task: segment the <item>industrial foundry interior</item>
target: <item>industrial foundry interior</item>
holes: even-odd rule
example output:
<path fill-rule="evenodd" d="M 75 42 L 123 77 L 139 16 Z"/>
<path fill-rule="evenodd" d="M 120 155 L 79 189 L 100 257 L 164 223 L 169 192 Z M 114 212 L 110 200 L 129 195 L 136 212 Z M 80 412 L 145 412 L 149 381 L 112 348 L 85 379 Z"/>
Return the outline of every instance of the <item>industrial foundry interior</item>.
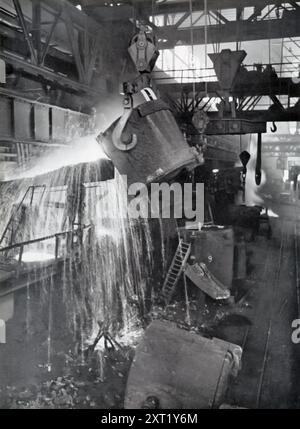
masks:
<path fill-rule="evenodd" d="M 299 281 L 300 203 L 300 1 L 247 0 L 0 0 L 0 409 L 233 409 L 300 408 L 300 286 Z"/>

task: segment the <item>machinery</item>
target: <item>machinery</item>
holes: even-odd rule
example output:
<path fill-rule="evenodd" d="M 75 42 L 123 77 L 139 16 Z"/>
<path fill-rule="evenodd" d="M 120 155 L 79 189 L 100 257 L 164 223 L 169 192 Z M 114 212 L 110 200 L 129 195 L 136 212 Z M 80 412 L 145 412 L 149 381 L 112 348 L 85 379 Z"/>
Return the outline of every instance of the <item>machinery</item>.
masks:
<path fill-rule="evenodd" d="M 250 121 L 238 118 L 236 101 L 232 95 L 232 90 L 242 63 L 246 56 L 247 55 L 245 51 L 232 51 L 229 49 L 223 49 L 220 53 L 208 54 L 213 63 L 214 68 L 223 96 L 221 101 L 217 106 L 218 118 L 209 118 L 205 130 L 206 135 L 227 134 L 233 135 L 236 134 L 261 133 L 266 132 L 266 122 Z"/>
<path fill-rule="evenodd" d="M 109 159 L 83 164 L 65 165 L 62 169 L 18 182 L 0 184 L 3 198 L 0 212 L 3 218 L 0 239 L 0 343 L 9 343 L 0 349 L 1 385 L 6 386 L 6 373 L 16 373 L 21 382 L 33 355 L 31 324 L 43 331 L 37 342 L 37 349 L 46 352 L 40 360 L 48 372 L 60 358 L 55 347 L 67 348 L 62 357 L 76 374 L 71 381 L 77 394 L 65 404 L 73 408 L 89 402 L 85 385 L 83 396 L 78 381 L 85 373 L 101 401 L 115 408 L 115 397 L 127 408 L 172 409 L 226 408 L 226 402 L 259 408 L 268 403 L 261 394 L 270 389 L 272 405 L 275 383 L 284 399 L 283 383 L 293 387 L 298 373 L 290 363 L 290 315 L 296 314 L 289 254 L 293 246 L 297 260 L 297 224 L 295 228 L 295 245 L 290 247 L 291 221 L 285 234 L 284 219 L 280 226 L 281 242 L 272 239 L 264 249 L 264 240 L 246 244 L 248 230 L 254 238 L 260 227 L 270 239 L 271 232 L 268 211 L 259 206 L 245 206 L 245 189 L 249 171 L 248 133 L 257 136 L 255 178 L 257 187 L 262 181 L 262 138 L 268 122 L 299 119 L 299 102 L 290 106 L 299 95 L 299 79 L 285 78 L 283 73 L 289 73 L 281 57 L 279 76 L 272 67 L 276 64 L 248 66 L 243 64 L 247 54 L 239 46 L 252 37 L 269 39 L 269 59 L 274 36 L 281 38 L 283 53 L 285 39 L 299 33 L 298 26 L 290 31 L 288 23 L 299 18 L 299 2 L 241 6 L 241 2 L 203 2 L 161 1 L 112 2 L 84 0 L 69 6 L 65 0 L 33 0 L 29 13 L 20 0 L 12 0 L 12 12 L 0 10 L 3 41 L 0 65 L 8 85 L 0 90 L 0 127 L 3 131 L 0 158 L 6 165 L 1 177 L 6 177 L 8 167 L 24 164 L 47 145 L 49 150 L 92 132 L 96 126 L 96 98 L 106 121 L 105 106 L 116 94 L 127 44 L 133 28 L 139 29 L 130 40 L 128 53 L 137 75 L 122 84 L 123 112 L 97 139 Z M 205 183 L 204 221 L 196 216 L 190 220 L 185 212 L 179 219 L 133 220 L 128 215 L 127 194 L 119 177 L 128 184 L 192 184 L 192 203 L 196 202 L 195 185 Z M 193 87 L 193 95 L 173 105 L 157 91 L 158 82 L 152 79 L 160 47 L 165 51 L 174 48 L 173 68 L 160 71 L 171 98 L 173 90 Z M 194 54 L 201 43 L 215 52 L 210 55 L 217 79 L 209 75 L 207 63 L 198 75 Z M 69 395 L 70 385 L 52 380 L 57 368 L 49 378 L 49 401 Z M 185 44 L 191 47 L 192 59 L 182 58 L 187 76 L 178 78 L 175 58 Z M 290 178 L 297 193 L 300 165 L 290 169 Z M 19 337 L 12 337 L 16 315 L 21 328 Z M 62 334 L 74 341 L 74 358 Z M 221 45 L 235 41 L 237 50 L 222 49 Z M 57 314 L 62 313 L 71 326 L 66 330 Z M 98 9 L 99 26 L 81 11 L 96 16 Z M 242 353 L 244 369 L 237 383 L 231 383 L 241 369 Z M 18 376 L 18 354 L 25 364 Z M 136 348 L 130 371 L 129 360 L 133 351 L 131 340 Z M 115 114 L 113 99 L 106 115 Z M 77 368 L 77 355 L 81 366 L 88 363 L 88 370 Z M 281 383 L 280 372 L 285 372 L 286 382 Z M 272 103 L 265 104 L 261 97 L 269 97 Z M 176 116 L 176 106 L 186 111 Z M 100 403 L 92 401 L 90 406 L 97 409 Z M 121 369 L 122 359 L 126 360 L 126 370 Z M 8 394 L 18 401 L 13 390 Z M 226 397 L 229 385 L 233 391 Z M 264 13 L 268 18 L 267 32 Z M 274 122 L 271 131 L 277 132 Z M 88 336 L 91 343 L 86 350 Z"/>
<path fill-rule="evenodd" d="M 154 182 L 180 180 L 184 183 L 192 172 L 204 163 L 203 153 L 197 145 L 189 145 L 176 122 L 167 104 L 157 97 L 151 85 L 151 71 L 158 55 L 156 50 L 154 37 L 149 35 L 144 27 L 131 41 L 129 51 L 139 75 L 133 82 L 124 84 L 124 114 L 109 129 L 98 137 L 100 145 L 122 175 L 126 175 L 127 184 L 140 183 L 149 184 Z M 201 408 L 218 407 L 222 403 L 231 373 L 237 371 L 242 350 L 237 346 L 215 339 L 209 340 L 200 336 L 195 337 L 165 322 L 156 321 L 149 326 L 139 347 L 128 378 L 125 407 L 130 408 L 150 407 L 177 408 Z M 161 296 L 167 306 L 170 302 L 182 275 L 190 279 L 196 287 L 213 299 L 229 300 L 234 268 L 234 237 L 232 229 L 211 225 L 211 229 L 204 231 L 189 230 L 184 227 L 177 231 L 180 236 L 179 243 L 161 289 Z M 244 156 L 243 169 L 238 168 L 232 177 L 236 177 L 239 189 L 247 171 L 246 167 L 248 159 Z M 173 347 L 177 350 L 179 366 L 171 360 Z M 228 175 L 223 181 L 229 187 L 235 188 Z M 212 187 L 220 186 L 221 181 L 213 177 Z M 225 257 L 224 263 L 220 263 L 220 249 Z M 136 95 L 142 95 L 144 99 L 141 104 Z M 170 379 L 172 372 L 177 376 Z M 187 368 L 192 369 L 189 376 Z M 234 66 L 238 68 L 239 62 Z"/>
<path fill-rule="evenodd" d="M 241 109 L 243 97 L 238 90 L 241 80 L 244 82 L 251 78 L 255 83 L 255 77 L 252 72 L 246 71 L 242 63 L 246 56 L 246 52 L 242 50 L 233 51 L 229 49 L 225 49 L 218 53 L 208 54 L 211 60 L 218 80 L 212 93 L 221 100 L 215 106 L 215 111 L 204 111 L 203 108 L 195 108 L 185 112 L 178 112 L 178 118 L 189 137 L 195 142 L 198 140 L 205 143 L 209 136 L 233 136 L 240 136 L 248 134 L 257 134 L 256 167 L 255 180 L 258 187 L 261 183 L 261 163 L 262 141 L 262 134 L 267 131 L 267 120 L 247 117 Z M 194 106 L 200 105 L 205 93 L 200 84 L 195 86 L 194 92 L 197 91 L 199 97 L 194 100 Z M 267 77 L 271 79 L 272 69 L 267 68 L 261 74 L 263 78 Z M 274 122 L 271 131 L 276 132 L 277 128 Z M 173 103 L 175 110 L 179 103 Z M 245 158 L 246 164 L 250 160 Z M 208 87 L 206 87 L 206 95 L 208 92 Z M 193 105 L 193 98 L 190 104 Z M 273 106 L 273 112 L 276 106 Z"/>
<path fill-rule="evenodd" d="M 170 180 L 174 177 L 184 168 L 192 168 L 204 162 L 200 150 L 195 147 L 191 149 L 185 140 L 167 104 L 157 97 L 151 86 L 151 72 L 159 55 L 155 45 L 155 38 L 147 32 L 145 28 L 141 27 L 140 31 L 130 42 L 129 52 L 139 74 L 137 78 L 132 83 L 124 82 L 124 112 L 121 118 L 114 122 L 109 129 L 97 138 L 107 156 L 112 160 L 121 174 L 127 176 L 128 184 L 140 182 L 148 184 L 154 181 Z M 134 107 L 134 98 L 137 94 L 142 95 L 143 102 Z"/>
<path fill-rule="evenodd" d="M 155 65 L 157 59 L 159 55 L 159 52 L 157 48 L 155 36 L 151 32 L 147 31 L 147 27 L 141 26 L 138 34 L 134 35 L 130 42 L 130 47 L 129 45 L 128 51 L 133 62 L 139 74 L 136 80 L 132 83 L 124 83 L 125 93 L 130 94 L 136 93 L 140 90 L 142 90 L 145 88 L 151 87 L 151 73 Z"/>

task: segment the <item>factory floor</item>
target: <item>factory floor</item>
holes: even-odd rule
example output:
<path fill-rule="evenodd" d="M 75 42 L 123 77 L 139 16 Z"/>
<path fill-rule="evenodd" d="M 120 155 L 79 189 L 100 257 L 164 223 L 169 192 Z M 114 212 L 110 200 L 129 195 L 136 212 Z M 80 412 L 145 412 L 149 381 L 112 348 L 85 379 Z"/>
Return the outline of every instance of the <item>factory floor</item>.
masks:
<path fill-rule="evenodd" d="M 53 307 L 56 311 L 51 330 L 51 338 L 49 350 L 48 310 L 49 303 L 46 297 L 42 295 L 40 285 L 30 289 L 30 312 L 26 310 L 27 294 L 26 288 L 15 293 L 15 303 L 14 316 L 7 324 L 7 344 L 1 344 L 0 351 L 0 409 L 41 409 L 66 408 L 93 409 L 122 408 L 125 389 L 126 379 L 134 351 L 129 347 L 125 347 L 121 350 L 105 351 L 88 355 L 83 355 L 80 350 L 80 342 L 71 335 L 66 323 L 66 313 L 60 287 L 55 288 L 52 295 Z"/>
<path fill-rule="evenodd" d="M 248 243 L 247 247 L 250 264 L 248 278 L 236 287 L 241 289 L 240 294 L 245 296 L 241 310 L 241 314 L 245 317 L 243 325 L 231 323 L 220 324 L 215 333 L 220 337 L 236 343 L 243 346 L 242 369 L 238 377 L 231 386 L 228 395 L 228 402 L 234 405 L 251 409 L 262 408 L 299 408 L 300 400 L 300 389 L 299 385 L 300 367 L 299 363 L 300 353 L 300 345 L 292 342 L 292 321 L 298 318 L 296 268 L 298 263 L 295 249 L 300 241 L 300 221 L 299 208 L 292 205 L 273 206 L 273 211 L 277 213 L 280 217 L 271 219 L 273 234 L 271 240 L 258 236 L 254 242 Z"/>
<path fill-rule="evenodd" d="M 217 303 L 193 293 L 199 290 L 193 286 L 189 286 L 191 329 L 197 332 L 204 333 L 241 345 L 243 349 L 242 368 L 238 376 L 231 384 L 225 402 L 230 405 L 251 409 L 262 408 L 299 408 L 300 400 L 300 345 L 292 342 L 292 321 L 298 318 L 296 268 L 298 262 L 295 250 L 300 243 L 300 207 L 286 204 L 269 207 L 280 216 L 271 220 L 273 234 L 270 240 L 263 236 L 257 236 L 255 240 L 247 243 L 248 263 L 248 274 L 246 280 L 235 282 L 233 289 L 238 305 L 228 305 Z M 51 374 L 39 363 L 46 361 L 47 338 L 37 336 L 27 343 L 22 340 L 24 320 L 22 313 L 24 299 L 20 296 L 20 305 L 15 309 L 20 319 L 20 331 L 7 356 L 14 356 L 14 360 L 9 360 L 0 376 L 0 408 L 122 408 L 127 378 L 134 350 L 130 349 L 105 357 L 102 377 L 102 364 L 94 359 L 87 361 L 83 366 L 79 360 L 66 364 L 66 354 L 54 356 Z M 152 317 L 157 318 L 164 317 L 186 326 L 186 308 L 184 299 L 171 304 L 166 312 L 163 307 L 155 306 L 152 312 Z M 58 331 L 62 322 L 58 321 Z M 55 349 L 60 350 L 60 342 Z M 34 353 L 33 345 L 38 352 Z"/>
<path fill-rule="evenodd" d="M 300 248 L 300 207 L 292 204 L 273 204 L 268 206 L 278 217 L 269 217 L 273 235 L 269 240 L 265 234 L 256 236 L 254 240 L 247 242 L 247 276 L 245 280 L 234 281 L 232 293 L 235 297 L 235 303 L 218 303 L 198 293 L 194 285 L 188 285 L 189 311 L 187 312 L 184 298 L 179 302 L 170 306 L 165 317 L 186 327 L 187 314 L 193 330 L 202 334 L 215 337 L 241 346 L 243 350 L 242 361 L 242 368 L 236 379 L 232 380 L 224 402 L 230 406 L 254 409 L 300 408 L 300 344 L 293 344 L 292 337 L 293 329 L 292 324 L 294 320 L 299 318 L 297 290 L 297 271 L 300 255 L 295 249 Z M 177 288 L 184 290 L 183 281 Z"/>

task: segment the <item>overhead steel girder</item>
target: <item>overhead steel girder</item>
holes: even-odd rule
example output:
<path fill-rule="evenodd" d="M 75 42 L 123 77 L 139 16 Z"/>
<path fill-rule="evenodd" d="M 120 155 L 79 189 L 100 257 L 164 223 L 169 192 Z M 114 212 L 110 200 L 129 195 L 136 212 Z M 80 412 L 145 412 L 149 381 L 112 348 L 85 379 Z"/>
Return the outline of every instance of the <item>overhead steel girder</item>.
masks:
<path fill-rule="evenodd" d="M 121 0 L 114 3 L 128 4 L 136 6 L 142 5 L 143 9 L 146 10 L 149 15 L 151 14 L 176 13 L 188 11 L 190 0 L 181 0 L 163 3 L 156 3 L 153 8 L 153 0 Z M 258 7 L 264 7 L 270 4 L 274 4 L 274 0 L 244 0 L 240 1 L 234 0 L 207 0 L 207 9 L 210 10 L 231 9 L 235 9 L 243 7 L 249 7 L 253 6 Z M 88 8 L 107 7 L 107 9 L 114 9 L 108 5 L 114 1 L 102 0 L 81 0 L 82 6 Z M 200 10 L 204 10 L 204 0 L 193 0 L 192 5 L 193 10 L 197 11 Z"/>
<path fill-rule="evenodd" d="M 280 111 L 275 109 L 263 110 L 241 111 L 237 111 L 237 119 L 241 119 L 249 121 L 258 122 L 300 122 L 300 106 L 297 105 L 288 109 L 284 109 Z M 219 120 L 218 112 L 206 112 L 209 118 L 213 120 Z"/>
<path fill-rule="evenodd" d="M 289 156 L 300 156 L 300 147 L 298 146 L 292 145 L 278 144 L 275 146 L 264 142 L 262 148 L 262 153 L 265 154 L 273 154 L 270 156 L 280 156 L 284 155 L 288 156 L 288 154 L 290 154 Z"/>
<path fill-rule="evenodd" d="M 281 95 L 286 95 L 297 98 L 300 97 L 300 83 L 296 84 L 289 78 L 278 78 L 277 83 L 271 82 L 255 83 L 247 82 L 246 78 L 242 85 L 234 86 L 231 91 L 231 95 L 238 98 L 245 97 Z M 171 94 L 173 98 L 180 98 L 182 93 L 183 92 L 192 94 L 195 89 L 198 97 L 216 97 L 223 96 L 224 94 L 218 82 L 204 82 L 193 84 L 192 83 L 186 84 L 175 83 L 169 84 L 163 84 L 158 82 L 157 84 L 162 92 L 167 94 Z"/>
<path fill-rule="evenodd" d="M 81 0 L 81 3 L 87 13 L 93 14 L 93 16 L 97 16 L 97 20 L 102 22 L 111 21 L 122 21 L 132 19 L 134 16 L 139 19 L 148 18 L 153 15 L 184 14 L 190 14 L 190 7 L 189 0 L 182 0 L 173 2 L 159 3 L 153 6 L 152 0 L 128 0 L 116 2 L 114 7 L 109 6 L 114 2 L 103 0 Z M 213 11 L 217 14 L 217 11 L 229 8 L 233 9 L 237 9 L 241 7 L 241 3 L 234 0 L 208 0 L 207 5 L 208 11 Z M 255 16 L 259 15 L 259 11 L 269 5 L 273 4 L 275 0 L 243 0 L 242 7 L 255 6 Z M 204 0 L 194 0 L 192 4 L 193 12 L 204 11 Z M 180 19 L 176 24 L 177 28 L 180 23 Z"/>
<path fill-rule="evenodd" d="M 6 40 L 10 42 L 14 41 L 14 47 L 19 51 L 20 55 L 25 53 L 26 47 L 26 43 L 22 32 L 20 32 L 15 20 L 16 19 L 10 18 L 9 20 L 7 16 L 4 12 L 0 11 L 0 34 L 2 37 L 2 48 L 10 49 L 7 45 Z M 69 64 L 72 63 L 72 58 L 67 54 L 54 48 L 54 47 L 49 46 L 47 52 L 52 58 L 60 60 L 65 62 Z M 9 24 L 4 24 L 7 22 Z"/>
<path fill-rule="evenodd" d="M 207 10 L 239 9 L 249 7 L 253 7 L 264 8 L 269 5 L 273 5 L 275 0 L 212 0 L 207 0 Z M 157 4 L 154 10 L 156 14 L 165 13 L 169 13 L 182 12 L 189 9 L 189 0 L 180 0 L 173 3 L 165 3 Z M 192 5 L 193 11 L 205 10 L 205 0 L 193 0 Z M 149 10 L 153 9 L 150 1 L 147 1 Z M 145 2 L 142 0 L 132 0 L 138 3 Z M 146 4 L 142 6 L 146 8 Z M 290 3 L 288 1 L 284 3 Z M 280 3 L 280 1 L 276 3 Z"/>
<path fill-rule="evenodd" d="M 300 152 L 294 151 L 296 152 L 278 151 L 270 151 L 272 152 L 262 150 L 262 154 L 263 156 L 267 156 L 268 158 L 272 157 L 279 158 L 294 157 L 292 158 L 299 157 L 300 157 Z"/>
<path fill-rule="evenodd" d="M 46 59 L 46 64 L 44 64 L 46 58 L 43 58 L 43 67 L 40 67 L 41 76 L 44 69 L 48 77 L 48 70 L 59 70 L 61 74 L 57 76 L 68 75 L 70 80 L 74 80 L 76 83 L 76 69 L 75 65 L 70 56 L 65 54 L 50 47 L 48 51 L 48 55 Z M 11 55 L 12 59 L 15 58 L 22 59 L 23 57 L 25 62 L 24 54 L 27 50 L 27 46 L 22 34 L 10 28 L 5 26 L 0 23 L 0 33 L 2 36 L 2 44 L 0 51 L 8 55 Z M 22 72 L 22 68 L 18 67 L 19 72 Z M 26 65 L 31 63 L 26 60 Z M 13 66 L 15 65 L 11 62 L 8 63 Z M 12 46 L 14 50 L 12 51 Z M 74 79 L 71 77 L 74 76 Z"/>
<path fill-rule="evenodd" d="M 67 22 L 71 21 L 75 29 L 88 34 L 92 37 L 95 37 L 102 29 L 99 23 L 97 22 L 89 16 L 83 13 L 67 1 L 63 0 L 31 0 L 36 5 L 33 9 L 37 7 L 46 12 L 53 17 L 53 24 L 58 17 L 63 22 Z M 0 11 L 1 23 L 7 23 L 9 28 L 19 30 L 23 27 L 17 22 L 24 19 L 24 28 L 28 27 L 33 33 L 38 29 L 35 28 L 31 29 L 33 22 L 23 15 L 22 8 L 19 7 L 21 4 L 20 0 L 13 0 L 15 5 L 17 15 L 15 19 L 10 12 L 7 15 L 4 8 Z M 38 24 L 42 25 L 42 21 Z"/>
<path fill-rule="evenodd" d="M 82 30 L 84 30 L 93 35 L 98 32 L 101 28 L 99 24 L 91 17 L 83 13 L 79 10 L 67 0 L 40 0 L 45 8 L 49 13 L 55 14 L 62 10 L 62 14 L 61 16 L 62 20 L 70 19 L 74 25 L 76 27 Z"/>
<path fill-rule="evenodd" d="M 65 25 L 68 39 L 76 66 L 80 83 L 87 85 L 90 83 L 92 77 L 92 73 L 100 47 L 100 36 L 101 28 L 98 23 L 80 11 L 75 7 L 65 0 L 61 1 L 55 0 L 42 0 L 43 7 L 48 11 L 48 7 L 54 13 L 54 17 L 56 20 L 60 19 Z M 79 42 L 75 32 L 77 30 L 79 31 L 84 43 L 83 56 L 80 52 Z"/>
<path fill-rule="evenodd" d="M 24 73 L 42 76 L 49 82 L 54 82 L 59 85 L 78 92 L 90 92 L 89 85 L 91 81 L 96 60 L 100 47 L 100 36 L 101 26 L 95 21 L 64 0 L 32 0 L 32 19 L 24 16 L 20 0 L 13 0 L 16 14 L 16 19 L 9 13 L 7 22 L 5 11 L 1 12 L 4 16 L 3 24 L 0 24 L 0 34 L 3 35 L 2 45 L 0 50 L 2 58 L 6 58 L 8 63 Z M 51 47 L 53 34 L 59 20 L 65 24 L 70 46 L 74 61 L 69 53 L 64 53 L 57 49 Z M 47 32 L 42 32 L 42 11 L 53 17 L 52 22 L 47 22 L 50 26 Z M 63 62 L 74 64 L 74 68 L 66 68 L 63 63 L 55 68 L 57 56 Z M 70 73 L 64 70 L 70 70 L 71 76 L 64 77 L 58 72 Z M 30 53 L 30 61 L 27 61 L 26 52 Z M 21 43 L 10 43 L 16 39 Z M 76 74 L 76 69 L 78 73 L 78 80 Z M 63 51 L 66 47 L 62 46 Z"/>
<path fill-rule="evenodd" d="M 93 16 L 99 23 L 106 22 L 113 22 L 117 21 L 121 22 L 128 21 L 136 15 L 134 6 L 129 4 L 125 4 L 118 7 L 98 6 L 85 7 L 84 9 L 86 13 Z"/>
<path fill-rule="evenodd" d="M 300 135 L 298 134 L 273 134 L 275 135 L 271 135 L 265 136 L 264 141 L 265 144 L 276 146 L 280 145 L 284 147 L 286 145 L 296 146 L 300 148 L 299 141 L 300 143 Z"/>
<path fill-rule="evenodd" d="M 227 23 L 218 25 L 211 25 L 207 27 L 207 44 L 220 43 L 238 42 L 274 39 L 280 39 L 283 37 L 300 37 L 300 28 L 299 24 L 300 18 L 300 8 L 295 10 L 283 12 L 282 18 L 276 19 L 256 21 L 253 22 L 244 20 L 238 21 L 228 21 Z M 179 29 L 175 26 L 166 26 L 162 27 L 155 27 L 156 35 L 166 40 L 158 45 L 162 49 L 168 49 L 174 47 L 177 43 L 181 45 L 191 45 L 191 28 L 189 27 L 183 29 Z M 204 26 L 193 26 L 193 42 L 195 45 L 200 44 L 205 44 L 206 40 L 206 34 Z"/>
<path fill-rule="evenodd" d="M 287 153 L 291 152 L 292 153 L 298 153 L 299 156 L 300 154 L 300 147 L 293 145 L 277 145 L 277 147 L 272 146 L 274 145 L 266 144 L 264 141 L 263 147 L 263 151 L 264 153 L 269 152 L 279 152 L 283 153 L 283 152 Z"/>
<path fill-rule="evenodd" d="M 89 93 L 93 95 L 103 95 L 103 92 L 102 92 L 83 84 L 47 69 L 48 68 L 38 66 L 30 63 L 11 54 L 7 52 L 0 52 L 0 57 L 7 63 L 13 66 L 15 69 L 20 70 L 30 75 L 38 76 L 44 78 L 45 81 L 55 83 L 55 85 L 63 89 L 75 92 L 82 93 Z"/>
<path fill-rule="evenodd" d="M 28 28 L 25 19 L 19 0 L 13 0 L 13 2 L 17 15 L 18 20 L 20 23 L 23 33 L 25 39 L 30 52 L 31 60 L 34 64 L 37 64 L 37 61 L 36 52 L 34 48 L 32 39 Z"/>

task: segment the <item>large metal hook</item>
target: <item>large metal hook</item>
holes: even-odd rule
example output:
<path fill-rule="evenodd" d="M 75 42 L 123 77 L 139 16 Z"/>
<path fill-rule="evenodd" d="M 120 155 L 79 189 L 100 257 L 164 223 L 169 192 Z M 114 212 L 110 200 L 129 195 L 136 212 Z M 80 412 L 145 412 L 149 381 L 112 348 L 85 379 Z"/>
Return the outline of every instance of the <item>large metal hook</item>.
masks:
<path fill-rule="evenodd" d="M 248 151 L 243 151 L 239 156 L 242 164 L 243 166 L 242 174 L 242 178 L 243 184 L 242 183 L 243 191 L 243 202 L 245 202 L 246 184 L 247 166 L 248 163 L 251 157 L 251 156 Z"/>
<path fill-rule="evenodd" d="M 277 131 L 277 127 L 274 121 L 273 120 L 272 127 L 270 129 L 271 132 L 274 133 Z"/>
<path fill-rule="evenodd" d="M 128 141 L 124 141 L 124 136 L 122 140 L 122 134 L 126 126 L 132 111 L 128 109 L 128 111 L 127 109 L 119 120 L 112 134 L 112 140 L 115 147 L 119 150 L 123 151 L 127 151 L 131 150 L 136 146 L 137 142 L 137 136 L 134 134 L 129 135 L 126 140 Z"/>

